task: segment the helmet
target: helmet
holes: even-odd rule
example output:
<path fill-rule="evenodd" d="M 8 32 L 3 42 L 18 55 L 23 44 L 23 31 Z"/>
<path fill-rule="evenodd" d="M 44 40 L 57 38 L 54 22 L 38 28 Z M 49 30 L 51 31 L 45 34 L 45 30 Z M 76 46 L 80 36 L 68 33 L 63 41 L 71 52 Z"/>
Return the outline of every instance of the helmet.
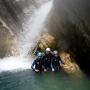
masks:
<path fill-rule="evenodd" d="M 58 51 L 54 50 L 56 51 L 53 51 L 54 56 L 55 55 L 58 55 Z"/>
<path fill-rule="evenodd" d="M 40 51 L 37 55 L 38 57 L 42 57 L 42 53 Z"/>
<path fill-rule="evenodd" d="M 50 48 L 46 48 L 47 53 L 48 52 L 52 50 Z"/>

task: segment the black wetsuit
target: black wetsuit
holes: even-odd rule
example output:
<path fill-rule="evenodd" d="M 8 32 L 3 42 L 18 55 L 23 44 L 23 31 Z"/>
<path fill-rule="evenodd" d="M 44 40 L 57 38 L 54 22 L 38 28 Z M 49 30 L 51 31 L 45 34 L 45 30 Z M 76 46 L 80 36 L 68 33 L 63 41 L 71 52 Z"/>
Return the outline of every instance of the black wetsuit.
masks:
<path fill-rule="evenodd" d="M 40 71 L 42 71 L 42 60 L 37 58 L 37 59 L 33 61 L 31 68 L 34 70 L 33 66 L 34 67 L 35 65 L 35 69 L 36 69 Z"/>
<path fill-rule="evenodd" d="M 56 56 L 53 56 L 52 61 L 52 68 L 57 69 L 61 69 L 60 64 L 60 63 L 64 63 L 63 62 L 60 57 L 61 56 L 54 57 Z"/>
<path fill-rule="evenodd" d="M 47 54 L 45 52 L 45 55 L 44 55 L 42 60 L 43 62 L 44 69 L 49 69 L 47 68 L 51 69 L 51 60 L 53 56 L 51 53 Z"/>

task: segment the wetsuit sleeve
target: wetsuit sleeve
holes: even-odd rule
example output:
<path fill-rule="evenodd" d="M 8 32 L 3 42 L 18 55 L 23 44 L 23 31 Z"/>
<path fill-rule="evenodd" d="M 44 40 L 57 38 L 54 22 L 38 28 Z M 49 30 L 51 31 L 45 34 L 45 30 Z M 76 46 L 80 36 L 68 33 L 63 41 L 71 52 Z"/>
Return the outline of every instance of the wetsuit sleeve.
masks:
<path fill-rule="evenodd" d="M 64 64 L 64 63 L 61 58 L 62 57 L 59 57 L 60 61 L 60 64 Z"/>
<path fill-rule="evenodd" d="M 55 58 L 52 58 L 51 61 L 51 68 L 55 68 L 53 66 L 53 59 Z"/>
<path fill-rule="evenodd" d="M 32 69 L 34 69 L 35 61 L 36 60 L 34 60 L 31 66 Z"/>

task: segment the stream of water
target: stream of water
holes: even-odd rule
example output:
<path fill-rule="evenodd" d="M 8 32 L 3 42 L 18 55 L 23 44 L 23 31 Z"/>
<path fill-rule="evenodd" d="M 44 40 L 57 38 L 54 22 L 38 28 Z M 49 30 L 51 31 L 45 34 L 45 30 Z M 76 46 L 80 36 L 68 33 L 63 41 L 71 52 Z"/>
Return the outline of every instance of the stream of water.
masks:
<path fill-rule="evenodd" d="M 44 28 L 45 22 L 46 21 L 48 16 L 53 4 L 53 1 L 48 1 L 50 2 L 46 3 L 39 8 L 40 9 L 35 10 L 35 11 L 32 15 L 31 17 L 31 14 L 29 18 L 29 15 L 27 20 L 26 18 L 26 20 L 23 24 L 23 30 L 25 31 L 21 32 L 21 33 L 19 37 L 20 49 L 20 51 L 21 55 L 25 55 L 23 56 L 27 55 L 27 53 L 33 49 L 38 41 L 39 41 L 40 38 L 42 33 L 44 32 Z"/>
<path fill-rule="evenodd" d="M 13 72 L 11 71 L 15 72 L 19 70 L 19 71 L 21 70 L 30 69 L 32 61 L 33 60 L 32 57 L 27 58 L 29 57 L 27 57 L 28 52 L 32 50 L 35 46 L 39 40 L 41 36 L 41 35 L 43 32 L 43 28 L 45 24 L 45 20 L 46 21 L 50 11 L 52 7 L 53 3 L 54 2 L 50 1 L 44 4 L 39 8 L 36 10 L 35 11 L 32 15 L 32 17 L 30 14 L 30 18 L 28 15 L 28 21 L 27 19 L 24 23 L 23 21 L 23 30 L 24 28 L 23 32 L 21 32 L 18 38 L 18 45 L 20 52 L 20 56 L 16 57 L 8 57 L 1 59 L 0 60 L 0 72 L 7 72 L 5 71 Z"/>

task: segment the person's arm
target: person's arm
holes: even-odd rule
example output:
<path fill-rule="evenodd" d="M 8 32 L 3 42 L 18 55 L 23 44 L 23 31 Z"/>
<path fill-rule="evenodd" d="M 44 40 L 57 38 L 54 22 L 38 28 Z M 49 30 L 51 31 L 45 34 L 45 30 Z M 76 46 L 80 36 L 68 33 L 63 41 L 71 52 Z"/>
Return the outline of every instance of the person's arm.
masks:
<path fill-rule="evenodd" d="M 52 57 L 51 62 L 51 68 L 54 73 L 55 70 L 53 64 L 54 57 L 53 59 Z"/>
<path fill-rule="evenodd" d="M 61 59 L 60 63 L 61 61 L 61 64 L 65 64 Z"/>
<path fill-rule="evenodd" d="M 31 67 L 34 71 L 35 60 L 34 60 L 31 66 Z"/>
<path fill-rule="evenodd" d="M 52 63 L 53 63 L 53 59 L 51 59 L 51 64 L 51 68 L 53 68 L 53 64 Z"/>
<path fill-rule="evenodd" d="M 51 61 L 51 68 L 55 68 L 53 66 L 53 62 L 54 58 L 52 58 Z"/>
<path fill-rule="evenodd" d="M 60 65 L 66 64 L 62 61 L 61 57 L 59 57 L 60 59 Z"/>

